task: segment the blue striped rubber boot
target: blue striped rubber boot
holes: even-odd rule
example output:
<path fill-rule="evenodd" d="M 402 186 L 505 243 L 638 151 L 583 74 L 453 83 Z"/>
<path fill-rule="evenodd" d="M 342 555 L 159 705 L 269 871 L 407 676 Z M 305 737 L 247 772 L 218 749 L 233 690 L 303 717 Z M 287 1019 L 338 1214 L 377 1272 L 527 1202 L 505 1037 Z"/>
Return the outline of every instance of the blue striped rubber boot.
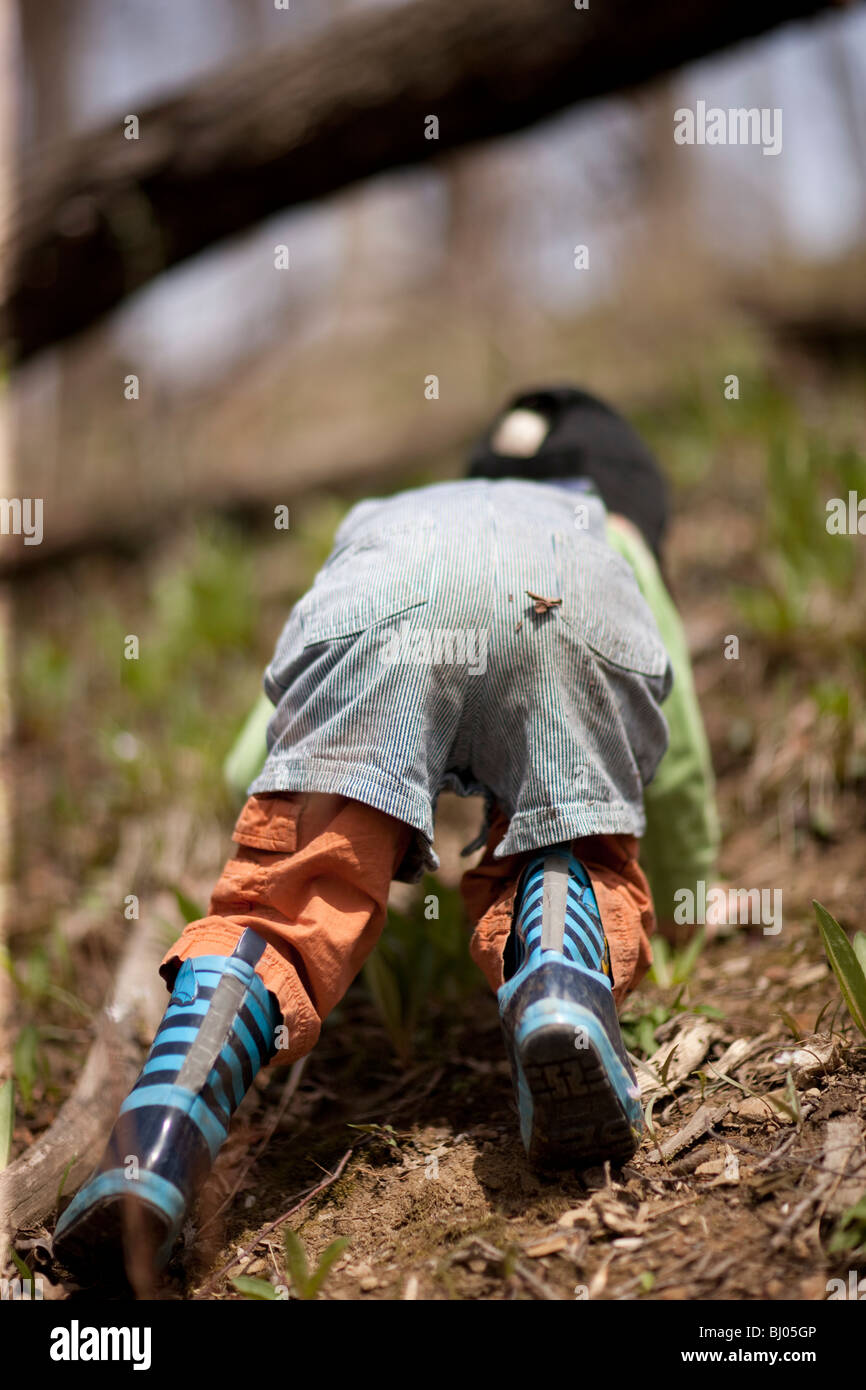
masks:
<path fill-rule="evenodd" d="M 281 1020 L 279 1007 L 254 969 L 266 943 L 251 930 L 245 930 L 232 956 L 205 956 L 186 960 L 177 974 L 170 1001 L 142 1071 L 120 1112 L 99 1167 L 60 1217 L 52 1244 L 56 1258 L 67 1268 L 113 1277 L 128 1269 L 131 1255 L 158 1270 L 167 1262 L 190 1207 L 228 1133 L 230 1119 L 260 1068 L 275 1054 L 275 1031 Z"/>
<path fill-rule="evenodd" d="M 584 1167 L 608 1160 L 623 1162 L 635 1152 L 642 1129 L 642 1113 L 636 1080 L 625 1049 L 613 998 L 609 950 L 588 873 L 565 844 L 540 853 L 524 869 L 516 898 L 512 931 L 506 954 L 506 982 L 498 991 L 500 1014 L 518 1105 L 522 1138 L 531 1164 L 540 1167 Z"/>

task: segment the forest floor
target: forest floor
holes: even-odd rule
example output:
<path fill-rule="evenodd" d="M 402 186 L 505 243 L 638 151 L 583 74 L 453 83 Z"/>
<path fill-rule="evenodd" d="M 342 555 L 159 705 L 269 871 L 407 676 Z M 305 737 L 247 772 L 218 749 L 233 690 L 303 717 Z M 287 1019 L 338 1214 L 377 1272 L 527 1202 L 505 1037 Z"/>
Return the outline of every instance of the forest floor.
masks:
<path fill-rule="evenodd" d="M 494 1002 L 469 964 L 457 895 L 457 846 L 470 839 L 479 806 L 444 797 L 440 818 L 441 882 L 417 890 L 440 895 L 441 920 L 434 958 L 413 940 L 424 931 L 418 896 L 398 888 L 382 955 L 404 1009 L 388 1016 L 362 976 L 332 1016 L 300 1075 L 274 1070 L 253 1085 L 159 1294 L 164 1298 L 243 1298 L 263 1288 L 231 1282 L 241 1276 L 270 1282 L 276 1297 L 299 1288 L 287 1275 L 284 1230 L 295 1230 L 312 1269 L 333 1240 L 347 1239 L 318 1295 L 330 1299 L 820 1299 L 866 1257 L 840 1248 L 840 1222 L 866 1190 L 866 1047 L 853 1029 L 823 951 L 811 899 L 819 899 L 849 930 L 866 927 L 866 746 L 862 540 L 827 536 L 824 499 L 866 485 L 866 437 L 854 438 L 849 397 L 766 382 L 755 405 L 672 402 L 653 432 L 674 476 L 677 509 L 667 560 L 672 587 L 686 623 L 715 764 L 724 837 L 719 877 L 734 887 L 782 892 L 781 930 L 733 926 L 696 952 L 664 952 L 625 1010 L 626 1039 L 638 1060 L 649 1127 L 640 1151 L 623 1169 L 542 1175 L 527 1167 Z M 48 1128 L 78 1074 L 123 941 L 122 901 L 135 892 L 144 904 L 170 889 L 201 903 L 222 864 L 236 808 L 218 772 L 286 610 L 324 554 L 341 504 L 323 496 L 307 507 L 289 541 L 219 526 L 180 532 L 144 558 L 103 555 L 29 577 L 17 597 L 19 642 L 16 872 L 23 912 L 10 937 L 18 991 L 14 1159 Z M 78 1289 L 48 1264 L 50 1296 L 89 1299 L 106 1292 Z M 141 636 L 141 658 L 131 674 L 118 655 L 129 632 Z M 417 978 L 439 982 L 417 998 Z"/>

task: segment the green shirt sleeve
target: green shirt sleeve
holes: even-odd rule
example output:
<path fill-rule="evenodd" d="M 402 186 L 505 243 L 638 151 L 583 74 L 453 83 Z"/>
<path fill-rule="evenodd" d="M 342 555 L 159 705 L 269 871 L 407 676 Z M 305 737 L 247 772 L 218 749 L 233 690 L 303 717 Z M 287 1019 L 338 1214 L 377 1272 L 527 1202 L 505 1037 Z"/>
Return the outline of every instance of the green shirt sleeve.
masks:
<path fill-rule="evenodd" d="M 233 794 L 240 799 L 246 794 L 246 789 L 260 774 L 267 755 L 267 730 L 274 708 L 269 698 L 262 692 L 255 704 L 251 709 L 241 730 L 223 765 L 223 778 Z"/>
<path fill-rule="evenodd" d="M 638 534 L 608 524 L 607 540 L 631 565 L 642 593 L 653 614 L 671 661 L 675 681 L 663 707 L 671 740 L 652 781 L 645 789 L 644 799 L 647 827 L 641 843 L 640 860 L 649 880 L 658 918 L 673 917 L 675 892 L 684 888 L 695 892 L 697 882 L 712 878 L 719 845 L 719 828 L 715 797 L 715 785 L 709 748 L 696 695 L 684 628 L 651 552 Z"/>

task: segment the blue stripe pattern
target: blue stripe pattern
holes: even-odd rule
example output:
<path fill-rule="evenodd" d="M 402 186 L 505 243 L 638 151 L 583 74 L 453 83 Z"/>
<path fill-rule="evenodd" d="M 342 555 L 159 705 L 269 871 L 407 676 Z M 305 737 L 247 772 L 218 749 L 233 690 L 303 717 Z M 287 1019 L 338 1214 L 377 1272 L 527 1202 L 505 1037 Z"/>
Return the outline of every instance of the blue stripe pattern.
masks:
<path fill-rule="evenodd" d="M 550 854 L 568 861 L 568 875 L 563 928 L 563 954 L 566 959 L 590 972 L 602 975 L 609 979 L 611 974 L 609 952 L 596 900 L 587 871 L 571 852 L 567 844 L 552 849 L 530 861 L 524 872 L 514 915 L 514 929 L 517 940 L 517 969 L 534 967 L 543 957 L 554 953 L 542 950 L 544 874 L 545 861 Z"/>
<path fill-rule="evenodd" d="M 660 706 L 671 686 L 672 670 L 658 629 L 629 565 L 606 543 L 604 505 L 593 494 L 581 495 L 581 525 L 576 522 L 574 493 L 564 487 L 514 480 L 448 482 L 358 504 L 344 519 L 327 562 L 289 617 L 265 676 L 265 688 L 276 709 L 268 730 L 268 759 L 249 792 L 316 791 L 342 795 L 370 804 L 414 827 L 417 835 L 396 877 L 409 882 L 439 864 L 433 852 L 433 807 L 442 789 L 494 798 L 511 822 L 500 853 L 523 853 L 592 834 L 644 833 L 643 791 L 667 747 L 667 728 Z M 559 601 L 540 612 L 528 592 Z"/>
<path fill-rule="evenodd" d="M 120 1114 L 124 1115 L 143 1107 L 161 1107 L 167 1110 L 173 1109 L 189 1115 L 196 1124 L 206 1143 L 212 1159 L 215 1158 L 227 1135 L 229 1115 L 221 1116 L 203 1102 L 202 1097 L 173 1084 L 136 1086 L 124 1102 Z"/>
<path fill-rule="evenodd" d="M 189 959 L 182 965 L 167 1009 L 141 1073 L 121 1109 L 121 1115 L 143 1106 L 157 1105 L 183 1111 L 197 1124 L 213 1159 L 227 1136 L 230 1120 L 256 1074 L 274 1054 L 274 1032 L 280 1021 L 279 1009 L 251 964 L 237 957 L 210 956 Z M 200 1092 L 192 1093 L 176 1082 L 206 1015 L 219 982 L 229 972 L 244 981 L 245 992 L 226 1039 Z"/>
<path fill-rule="evenodd" d="M 177 975 L 169 1004 L 137 1082 L 123 1103 L 99 1168 L 61 1217 L 55 1232 L 55 1249 L 74 1264 L 91 1262 L 94 1240 L 105 1240 L 122 1256 L 126 1237 L 118 1210 L 133 1197 L 152 1209 L 153 1218 L 163 1226 L 163 1238 L 154 1257 L 159 1268 L 168 1260 L 188 1206 L 227 1137 L 231 1117 L 257 1073 L 275 1053 L 276 1030 L 281 1020 L 279 1006 L 254 968 L 265 948 L 265 941 L 250 929 L 243 932 L 232 955 L 192 958 L 183 963 Z"/>

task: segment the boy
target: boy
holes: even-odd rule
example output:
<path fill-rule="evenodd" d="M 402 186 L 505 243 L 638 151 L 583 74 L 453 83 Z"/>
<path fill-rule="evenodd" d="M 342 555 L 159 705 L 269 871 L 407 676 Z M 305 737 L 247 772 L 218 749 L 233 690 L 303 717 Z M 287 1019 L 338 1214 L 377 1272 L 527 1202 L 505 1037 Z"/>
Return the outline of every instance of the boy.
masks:
<path fill-rule="evenodd" d="M 120 1113 L 101 1164 L 58 1222 L 54 1250 L 70 1267 L 121 1252 L 125 1229 L 163 1265 L 240 1102 L 260 1066 L 300 1058 L 315 1045 L 322 1021 L 347 991 L 381 933 L 392 878 L 411 882 L 438 865 L 432 848 L 434 803 L 443 788 L 486 799 L 485 853 L 464 879 L 463 894 L 475 928 L 470 950 L 497 995 L 526 1151 L 537 1166 L 573 1167 L 630 1157 L 640 1139 L 642 1107 L 615 1010 L 648 969 L 655 919 L 649 885 L 636 855 L 643 834 L 659 914 L 670 919 L 674 891 L 710 873 L 716 842 L 710 765 L 681 629 L 656 565 L 666 521 L 665 489 L 656 463 L 628 424 L 602 402 L 573 387 L 532 392 L 514 400 L 473 454 L 468 478 L 361 503 L 343 520 L 331 556 L 286 623 L 264 683 L 272 706 L 267 755 L 234 830 L 238 848 L 215 888 L 207 917 L 187 927 L 160 967 L 173 994 L 143 1071 Z"/>

